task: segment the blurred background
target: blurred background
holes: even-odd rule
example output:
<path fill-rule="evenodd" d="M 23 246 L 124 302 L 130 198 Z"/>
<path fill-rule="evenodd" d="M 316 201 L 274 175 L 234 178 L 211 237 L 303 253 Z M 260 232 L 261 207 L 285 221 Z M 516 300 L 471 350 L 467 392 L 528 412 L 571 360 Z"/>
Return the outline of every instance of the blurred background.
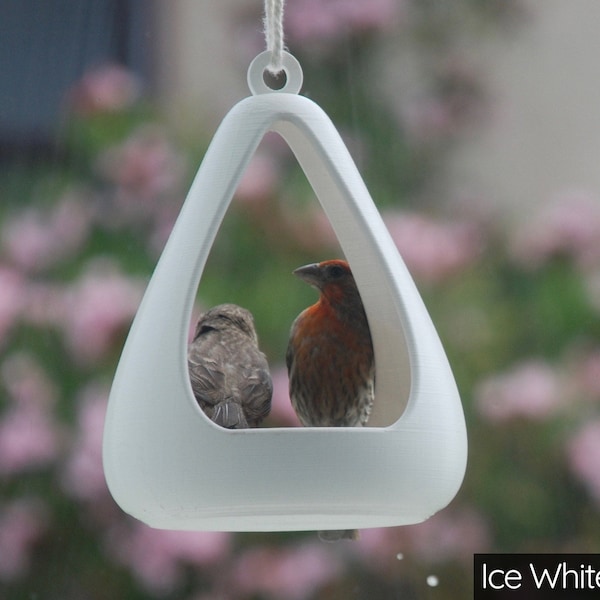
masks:
<path fill-rule="evenodd" d="M 359 542 L 332 545 L 320 543 L 314 533 L 198 533 L 153 530 L 123 514 L 108 494 L 101 465 L 102 428 L 110 384 L 131 320 L 212 135 L 226 112 L 247 93 L 246 66 L 263 47 L 261 0 L 98 0 L 94 2 L 23 0 L 0 3 L 0 551 L 0 599 L 88 600 L 157 598 L 168 600 L 451 599 L 471 597 L 473 552 L 600 552 L 600 168 L 600 68 L 598 64 L 600 7 L 595 1 L 523 0 L 287 0 L 285 26 L 287 46 L 304 67 L 304 94 L 319 103 L 340 130 L 439 330 L 461 391 L 469 432 L 470 460 L 463 487 L 451 505 L 421 525 L 363 531 Z M 196 312 L 223 301 L 238 302 L 254 312 L 261 344 L 269 358 L 275 382 L 274 406 L 268 425 L 296 425 L 288 400 L 284 356 L 290 322 L 316 295 L 289 274 L 298 265 L 340 255 L 338 244 L 306 180 L 283 142 L 268 134 L 250 163 L 219 233 L 199 289 Z"/>

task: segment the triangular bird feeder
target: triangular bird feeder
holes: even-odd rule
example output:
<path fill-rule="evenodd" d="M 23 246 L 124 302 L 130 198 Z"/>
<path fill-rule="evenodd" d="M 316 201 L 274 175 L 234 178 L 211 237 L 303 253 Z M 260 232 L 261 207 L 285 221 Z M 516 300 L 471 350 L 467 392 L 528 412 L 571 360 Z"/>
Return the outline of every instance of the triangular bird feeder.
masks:
<path fill-rule="evenodd" d="M 467 445 L 464 417 L 457 388 L 442 345 L 419 294 L 336 128 L 317 104 L 297 94 L 303 81 L 300 66 L 290 54 L 284 54 L 285 86 L 278 91 L 270 89 L 262 78 L 270 53 L 262 53 L 250 64 L 248 79 L 253 95 L 239 102 L 224 118 L 205 156 L 131 327 L 112 387 L 105 426 L 103 456 L 106 479 L 112 495 L 124 511 L 153 527 L 187 530 L 258 531 L 345 529 L 401 525 L 421 522 L 448 504 L 460 487 L 466 467 Z M 283 136 L 296 156 L 332 224 L 359 287 L 371 329 L 376 359 L 376 396 L 373 416 L 367 428 L 268 428 L 227 431 L 210 422 L 193 397 L 187 367 L 187 335 L 198 285 L 213 242 L 239 181 L 262 138 L 270 130 Z"/>

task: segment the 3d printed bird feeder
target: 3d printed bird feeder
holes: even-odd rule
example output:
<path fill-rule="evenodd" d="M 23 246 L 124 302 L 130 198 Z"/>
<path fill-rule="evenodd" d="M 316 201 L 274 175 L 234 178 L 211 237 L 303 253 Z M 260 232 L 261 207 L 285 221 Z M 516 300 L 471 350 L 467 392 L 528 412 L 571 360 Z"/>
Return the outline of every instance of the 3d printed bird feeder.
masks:
<path fill-rule="evenodd" d="M 247 79 L 253 95 L 239 102 L 225 117 L 209 147 L 133 322 L 112 386 L 105 427 L 103 455 L 105 474 L 112 496 L 126 512 L 153 527 L 194 530 L 257 531 L 342 529 L 400 525 L 421 522 L 448 504 L 460 487 L 466 466 L 467 444 L 462 404 L 444 350 L 420 296 L 336 128 L 317 104 L 297 94 L 302 84 L 302 68 L 290 54 L 283 54 L 286 83 L 280 90 L 270 90 L 263 78 L 269 52 L 258 55 L 250 66 Z M 207 257 L 236 187 L 262 137 L 271 130 L 283 136 L 296 156 L 332 224 L 359 287 L 371 329 L 376 361 L 376 396 L 372 424 L 393 423 L 384 427 L 346 428 L 269 428 L 226 431 L 210 422 L 193 397 L 187 369 L 187 336 L 194 300 Z"/>

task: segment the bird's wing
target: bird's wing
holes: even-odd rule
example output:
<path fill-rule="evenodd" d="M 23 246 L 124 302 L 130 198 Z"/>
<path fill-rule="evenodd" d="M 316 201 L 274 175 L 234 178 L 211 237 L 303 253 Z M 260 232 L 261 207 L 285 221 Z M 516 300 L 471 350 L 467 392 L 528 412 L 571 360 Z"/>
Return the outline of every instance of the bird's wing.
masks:
<path fill-rule="evenodd" d="M 189 370 L 192 389 L 196 398 L 201 405 L 205 404 L 213 406 L 223 399 L 223 392 L 225 385 L 225 376 L 220 367 L 219 361 L 210 358 L 194 356 L 192 352 L 188 359 Z"/>
<path fill-rule="evenodd" d="M 273 389 L 272 380 L 268 368 L 253 368 L 244 370 L 243 384 L 240 387 L 240 396 L 247 419 L 251 426 L 255 426 L 263 420 L 270 413 Z"/>

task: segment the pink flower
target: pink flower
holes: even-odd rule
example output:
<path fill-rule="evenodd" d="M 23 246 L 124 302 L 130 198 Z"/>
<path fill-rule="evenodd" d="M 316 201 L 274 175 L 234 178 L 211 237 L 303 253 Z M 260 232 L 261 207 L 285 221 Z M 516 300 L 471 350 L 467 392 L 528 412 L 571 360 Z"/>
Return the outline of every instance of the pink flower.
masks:
<path fill-rule="evenodd" d="M 172 230 L 177 218 L 176 211 L 166 210 L 164 211 L 158 211 L 154 219 L 153 230 L 148 237 L 148 243 L 147 245 L 150 255 L 159 258 L 171 234 Z"/>
<path fill-rule="evenodd" d="M 475 392 L 475 401 L 479 411 L 486 420 L 496 422 L 502 422 L 517 418 L 539 420 L 549 417 L 562 405 L 563 388 L 562 381 L 552 367 L 540 360 L 531 360 L 516 366 L 504 373 L 492 376 L 480 383 Z"/>
<path fill-rule="evenodd" d="M 0 343 L 2 343 L 10 330 L 21 314 L 26 288 L 23 277 L 16 271 L 8 267 L 0 265 Z"/>
<path fill-rule="evenodd" d="M 60 450 L 61 442 L 61 432 L 50 410 L 55 401 L 56 391 L 53 384 L 39 366 L 31 357 L 24 355 L 16 355 L 6 360 L 2 366 L 1 374 L 4 385 L 13 404 L 1 415 L 0 426 L 0 474 L 11 475 L 45 466 L 56 458 Z"/>
<path fill-rule="evenodd" d="M 280 366 L 272 370 L 273 391 L 272 406 L 270 416 L 277 426 L 296 427 L 302 426 L 291 404 L 289 396 L 289 382 L 286 368 Z"/>
<path fill-rule="evenodd" d="M 150 592 L 161 593 L 173 590 L 180 582 L 184 574 L 183 568 L 187 565 L 198 567 L 215 567 L 219 561 L 223 560 L 229 552 L 231 535 L 223 532 L 198 532 L 158 530 L 137 522 L 128 527 L 116 531 L 108 541 L 108 551 L 121 564 L 131 569 L 137 580 Z"/>
<path fill-rule="evenodd" d="M 20 498 L 0 507 L 0 580 L 9 581 L 25 575 L 30 566 L 32 552 L 34 544 L 38 541 L 45 531 L 47 526 L 46 519 L 43 508 L 39 503 L 32 499 Z"/>
<path fill-rule="evenodd" d="M 277 164 L 271 156 L 266 153 L 256 153 L 250 161 L 249 165 L 244 173 L 236 191 L 235 198 L 245 203 L 261 203 L 271 197 L 278 182 Z"/>
<path fill-rule="evenodd" d="M 122 275 L 114 264 L 107 262 L 94 262 L 68 293 L 65 300 L 66 306 L 63 325 L 67 342 L 73 358 L 80 363 L 92 363 L 101 359 L 114 347 L 115 343 L 120 343 L 138 308 L 143 292 L 143 283 L 139 280 Z"/>
<path fill-rule="evenodd" d="M 407 131 L 413 139 L 425 144 L 438 141 L 451 135 L 457 130 L 458 122 L 452 113 L 449 105 L 440 98 L 430 97 L 417 99 L 400 107 L 402 121 Z"/>
<path fill-rule="evenodd" d="M 465 222 L 436 222 L 422 215 L 405 212 L 397 212 L 384 215 L 384 220 L 409 270 L 418 278 L 431 283 L 438 282 L 459 272 L 474 262 L 480 254 L 482 242 L 480 232 L 474 224 Z"/>
<path fill-rule="evenodd" d="M 480 75 L 471 63 L 452 53 L 435 64 L 435 72 L 430 74 L 429 80 L 407 86 L 406 91 L 398 96 L 392 106 L 402 127 L 411 138 L 411 143 L 425 147 L 444 142 L 461 133 L 467 124 L 479 122 L 485 117 L 489 116 L 484 96 Z"/>
<path fill-rule="evenodd" d="M 23 407 L 17 406 L 5 412 L 0 423 L 0 474 L 11 475 L 43 466 L 54 460 L 59 452 L 59 436 L 57 427 L 50 416 L 44 411 L 38 408 Z"/>
<path fill-rule="evenodd" d="M 68 98 L 73 109 L 80 114 L 86 115 L 101 112 L 110 112 L 119 111 L 129 107 L 139 98 L 141 88 L 140 83 L 134 75 L 121 66 L 114 64 L 107 64 L 99 67 L 87 73 L 71 90 Z"/>
<path fill-rule="evenodd" d="M 574 474 L 578 477 L 587 488 L 600 507 L 600 420 L 597 419 L 586 424 L 572 437 L 567 446 L 567 456 L 569 465 Z"/>
<path fill-rule="evenodd" d="M 67 301 L 67 288 L 53 283 L 30 281 L 27 287 L 23 307 L 23 319 L 27 322 L 38 327 L 54 327 L 61 326 L 64 322 L 68 310 Z"/>
<path fill-rule="evenodd" d="M 568 350 L 564 362 L 564 369 L 565 391 L 570 403 L 589 403 L 600 402 L 600 348 L 576 341 Z"/>
<path fill-rule="evenodd" d="M 7 391 L 12 402 L 16 405 L 26 408 L 37 408 L 49 410 L 54 406 L 57 396 L 56 386 L 38 362 L 32 355 L 23 352 L 11 355 L 4 360 L 0 369 L 0 375 L 3 385 Z"/>
<path fill-rule="evenodd" d="M 404 553 L 407 548 L 406 531 L 406 527 L 386 527 L 384 528 L 372 528 L 360 530 L 360 537 L 351 547 L 352 551 L 368 569 L 381 573 L 393 571 L 397 569 L 398 554 Z"/>
<path fill-rule="evenodd" d="M 600 400 L 600 349 L 597 349 L 585 355 L 576 357 L 577 359 L 576 371 L 575 375 L 577 388 L 586 396 L 593 400 Z"/>
<path fill-rule="evenodd" d="M 579 190 L 570 190 L 560 194 L 541 208 L 530 218 L 524 220 L 510 241 L 510 250 L 515 260 L 524 265 L 533 268 L 538 267 L 557 254 L 564 254 L 572 257 L 579 266 L 587 267 L 593 264 L 597 264 L 600 259 L 600 249 L 597 242 L 600 237 L 600 200 L 595 195 Z"/>
<path fill-rule="evenodd" d="M 398 569 L 398 561 L 406 557 L 431 563 L 449 561 L 459 559 L 467 563 L 471 560 L 474 553 L 485 552 L 490 548 L 491 536 L 488 525 L 482 515 L 472 508 L 464 508 L 457 511 L 445 510 L 436 514 L 422 523 L 402 527 L 378 528 L 361 530 L 359 540 L 350 548 L 368 568 L 380 573 L 395 574 Z"/>
<path fill-rule="evenodd" d="M 79 408 L 77 418 L 77 430 L 69 458 L 66 464 L 62 480 L 64 489 L 71 495 L 79 499 L 89 501 L 102 501 L 108 497 L 108 490 L 104 475 L 102 459 L 102 443 L 104 423 L 108 399 L 108 389 L 98 385 L 91 385 L 83 391 L 79 400 Z"/>
<path fill-rule="evenodd" d="M 45 225 L 45 218 L 35 209 L 30 209 L 17 217 L 8 220 L 2 230 L 3 245 L 8 255 L 14 263 L 28 270 L 45 267 L 47 255 L 55 240 Z"/>
<path fill-rule="evenodd" d="M 381 30 L 386 30 L 398 22 L 405 4 L 396 0 L 372 0 L 368 3 L 361 0 L 329 0 L 323 3 L 316 0 L 298 0 L 286 6 L 285 23 L 286 32 L 293 41 L 301 43 L 320 41 L 329 43 L 350 34 Z"/>
<path fill-rule="evenodd" d="M 317 249 L 340 252 L 340 247 L 336 235 L 330 222 L 324 212 L 321 208 L 313 205 L 302 211 L 285 205 L 282 207 L 283 213 L 283 221 L 286 236 L 291 239 L 302 248 L 310 252 L 314 252 Z M 279 230 L 277 238 L 281 238 L 281 233 Z"/>
<path fill-rule="evenodd" d="M 481 553 L 489 550 L 491 542 L 491 535 L 487 524 L 482 515 L 472 509 L 467 508 L 460 511 L 442 511 L 420 524 L 408 526 L 406 530 L 409 551 L 415 554 L 421 559 L 430 562 L 440 562 L 459 559 L 467 563 L 471 561 L 474 553 Z"/>
<path fill-rule="evenodd" d="M 88 234 L 90 223 L 90 212 L 82 202 L 71 197 L 66 197 L 49 212 L 34 208 L 30 208 L 15 216 L 9 218 L 2 229 L 2 243 L 8 256 L 14 264 L 27 271 L 38 271 L 46 269 L 65 259 L 73 256 L 82 245 Z"/>
<path fill-rule="evenodd" d="M 331 553 L 321 544 L 310 543 L 299 546 L 283 548 L 267 547 L 253 547 L 242 555 L 233 570 L 232 577 L 235 587 L 245 595 L 257 595 L 291 600 L 309 598 L 317 589 L 335 579 L 341 573 L 341 566 L 335 554 Z"/>
<path fill-rule="evenodd" d="M 177 190 L 180 183 L 184 164 L 182 158 L 159 128 L 154 126 L 146 126 L 141 128 L 120 145 L 106 151 L 99 159 L 98 168 L 104 176 L 118 187 L 117 208 L 123 212 L 125 216 L 148 213 L 157 209 L 149 201 Z"/>

